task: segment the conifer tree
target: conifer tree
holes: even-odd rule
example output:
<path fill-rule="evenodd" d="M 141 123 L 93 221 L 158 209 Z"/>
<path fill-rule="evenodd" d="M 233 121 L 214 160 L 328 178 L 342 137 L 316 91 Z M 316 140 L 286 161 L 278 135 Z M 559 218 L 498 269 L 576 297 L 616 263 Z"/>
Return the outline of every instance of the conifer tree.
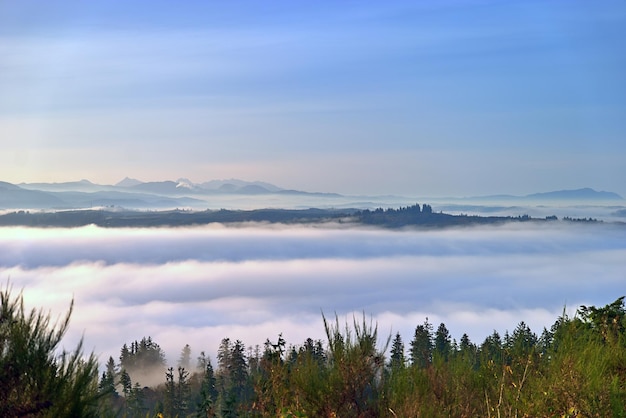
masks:
<path fill-rule="evenodd" d="M 132 381 L 126 369 L 122 369 L 120 373 L 120 383 L 122 387 L 122 391 L 124 395 L 125 398 L 128 398 L 132 389 Z"/>
<path fill-rule="evenodd" d="M 521 321 L 517 326 L 513 332 L 511 339 L 511 344 L 510 351 L 517 356 L 523 356 L 528 354 L 534 349 L 536 345 L 538 340 L 536 335 L 535 335 L 524 321 Z"/>
<path fill-rule="evenodd" d="M 186 344 L 182 349 L 180 357 L 178 361 L 178 366 L 187 369 L 185 370 L 190 370 L 191 364 L 191 350 L 189 344 Z"/>
<path fill-rule="evenodd" d="M 433 342 L 432 333 L 432 326 L 428 321 L 427 317 L 423 325 L 417 325 L 414 335 L 414 337 L 410 344 L 410 358 L 413 365 L 420 368 L 426 368 L 432 361 Z"/>
<path fill-rule="evenodd" d="M 200 392 L 200 399 L 197 408 L 197 418 L 211 418 L 216 416 L 216 409 L 215 409 L 218 393 L 216 387 L 216 381 L 213 368 L 210 359 L 206 359 L 202 382 Z"/>
<path fill-rule="evenodd" d="M 187 412 L 189 409 L 190 387 L 189 378 L 189 372 L 182 367 L 178 367 L 178 381 L 176 387 L 176 408 L 178 416 L 187 416 Z"/>
<path fill-rule="evenodd" d="M 176 408 L 176 384 L 175 384 L 173 368 L 169 367 L 166 372 L 165 392 L 164 403 L 164 411 L 167 415 L 172 417 L 175 416 Z"/>
<path fill-rule="evenodd" d="M 492 334 L 485 339 L 480 348 L 481 356 L 484 361 L 492 361 L 499 365 L 503 360 L 503 343 L 499 333 L 495 329 Z"/>
<path fill-rule="evenodd" d="M 99 390 L 102 395 L 111 397 L 116 398 L 118 395 L 115 385 L 116 374 L 116 366 L 114 361 L 112 357 L 110 357 L 105 367 L 105 371 L 103 371 L 101 379 L 99 385 Z"/>
<path fill-rule="evenodd" d="M 435 352 L 445 360 L 447 360 L 449 356 L 452 351 L 452 343 L 450 334 L 447 328 L 443 322 L 438 327 L 435 335 L 434 344 L 434 348 Z"/>
<path fill-rule="evenodd" d="M 402 369 L 405 365 L 405 356 L 404 351 L 405 347 L 399 332 L 397 332 L 395 337 L 392 342 L 390 357 L 390 361 L 389 365 L 392 370 Z"/>
<path fill-rule="evenodd" d="M 140 382 L 135 382 L 129 393 L 129 395 L 126 401 L 126 406 L 130 416 L 143 416 L 145 409 L 144 405 L 145 399 L 144 393 L 139 383 Z"/>
<path fill-rule="evenodd" d="M 8 283 L 6 288 L 0 292 L 0 417 L 29 416 L 94 416 L 96 412 L 96 401 L 98 397 L 98 379 L 97 362 L 94 355 L 83 356 L 81 341 L 73 352 L 57 352 L 60 343 L 67 330 L 73 307 L 73 300 L 66 315 L 55 324 L 51 326 L 50 315 L 34 309 L 29 312 L 25 309 L 21 292 L 17 297 L 11 297 L 11 289 Z"/>

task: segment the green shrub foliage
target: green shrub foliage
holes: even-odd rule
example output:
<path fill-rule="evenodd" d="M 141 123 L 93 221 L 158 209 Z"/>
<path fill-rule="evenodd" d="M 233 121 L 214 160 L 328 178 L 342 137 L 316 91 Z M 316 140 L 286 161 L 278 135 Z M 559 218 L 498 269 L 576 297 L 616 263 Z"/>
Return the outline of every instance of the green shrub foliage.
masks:
<path fill-rule="evenodd" d="M 11 297 L 11 289 L 8 284 L 0 293 L 0 417 L 82 417 L 97 416 L 98 386 L 98 376 L 97 361 L 93 355 L 83 356 L 81 341 L 73 352 L 58 351 L 59 345 L 68 327 L 73 305 L 73 301 L 66 315 L 55 323 L 51 323 L 50 315 L 34 309 L 27 313 L 25 309 L 21 292 L 17 297 Z"/>
<path fill-rule="evenodd" d="M 364 317 L 342 325 L 336 316 L 332 322 L 323 317 L 327 341 L 308 339 L 299 345 L 289 345 L 280 333 L 275 341 L 267 340 L 263 347 L 246 347 L 242 341 L 224 338 L 216 354 L 217 366 L 214 370 L 209 357 L 201 351 L 196 368 L 191 369 L 192 349 L 186 344 L 176 367 L 165 368 L 165 354 L 149 336 L 122 348 L 119 365 L 110 357 L 98 382 L 94 356 L 84 359 L 79 346 L 74 353 L 53 354 L 67 326 L 69 315 L 51 328 L 48 317 L 36 311 L 26 314 L 20 297 L 11 300 L 8 290 L 2 294 L 0 333 L 0 416 L 215 417 L 356 417 L 626 417 L 626 311 L 623 297 L 604 307 L 582 306 L 573 318 L 564 314 L 538 336 L 522 320 L 511 333 L 505 331 L 502 337 L 496 330 L 481 343 L 472 342 L 467 334 L 461 335 L 458 345 L 442 322 L 436 329 L 427 320 L 417 326 L 406 349 L 401 334 L 379 340 L 377 326 Z M 140 376 L 142 367 L 153 369 L 163 369 L 160 384 L 142 388 L 126 370 Z"/>

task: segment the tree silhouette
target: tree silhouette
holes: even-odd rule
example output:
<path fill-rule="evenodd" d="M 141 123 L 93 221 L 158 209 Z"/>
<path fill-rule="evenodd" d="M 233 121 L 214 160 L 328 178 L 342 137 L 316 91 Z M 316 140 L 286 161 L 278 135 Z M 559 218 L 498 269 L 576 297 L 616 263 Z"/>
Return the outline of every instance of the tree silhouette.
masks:
<path fill-rule="evenodd" d="M 428 321 L 427 317 L 425 321 L 422 325 L 418 325 L 415 330 L 414 337 L 410 344 L 410 357 L 412 365 L 422 368 L 427 367 L 432 361 L 433 344 L 432 331 L 432 326 Z"/>

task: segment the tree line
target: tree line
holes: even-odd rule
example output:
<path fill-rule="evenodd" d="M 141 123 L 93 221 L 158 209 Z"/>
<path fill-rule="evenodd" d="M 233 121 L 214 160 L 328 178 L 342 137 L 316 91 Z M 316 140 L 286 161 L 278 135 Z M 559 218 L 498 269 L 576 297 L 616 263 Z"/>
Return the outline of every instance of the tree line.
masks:
<path fill-rule="evenodd" d="M 8 287 L 0 295 L 0 416 L 67 417 L 97 416 L 108 417 L 507 417 L 542 416 L 567 417 L 626 417 L 626 311 L 623 297 L 603 307 L 581 306 L 572 318 L 564 313 L 550 326 L 537 335 L 522 320 L 511 333 L 494 331 L 480 343 L 475 343 L 464 333 L 457 342 L 443 323 L 436 326 L 427 319 L 416 327 L 407 344 L 400 333 L 379 338 L 377 326 L 363 316 L 348 323 L 322 317 L 326 333 L 325 341 L 308 338 L 299 344 L 288 344 L 281 334 L 259 346 L 247 346 L 240 340 L 223 339 L 216 354 L 216 365 L 204 351 L 195 356 L 189 344 L 183 347 L 175 366 L 168 366 L 165 354 L 157 342 L 148 337 L 122 345 L 118 360 L 110 357 L 100 372 L 94 355 L 84 355 L 80 344 L 74 351 L 57 353 L 58 344 L 66 330 L 72 308 L 60 323 L 51 325 L 49 317 L 40 310 L 25 311 L 21 296 L 12 297 Z"/>
<path fill-rule="evenodd" d="M 510 216 L 485 216 L 460 214 L 456 215 L 434 211 L 430 204 L 415 204 L 410 206 L 395 208 L 383 208 L 359 210 L 353 209 L 288 209 L 218 210 L 193 211 L 183 210 L 148 211 L 116 210 L 67 210 L 52 212 L 40 212 L 16 211 L 0 215 L 0 226 L 52 227 L 75 227 L 93 225 L 110 228 L 133 227 L 169 227 L 199 225 L 214 223 L 230 224 L 249 222 L 258 222 L 296 224 L 304 224 L 334 222 L 392 228 L 411 226 L 434 228 L 441 227 L 500 224 L 507 222 L 542 222 L 559 220 L 555 215 L 542 218 L 533 218 L 528 215 Z M 575 219 L 565 217 L 564 221 L 593 222 L 602 222 L 595 219 Z"/>

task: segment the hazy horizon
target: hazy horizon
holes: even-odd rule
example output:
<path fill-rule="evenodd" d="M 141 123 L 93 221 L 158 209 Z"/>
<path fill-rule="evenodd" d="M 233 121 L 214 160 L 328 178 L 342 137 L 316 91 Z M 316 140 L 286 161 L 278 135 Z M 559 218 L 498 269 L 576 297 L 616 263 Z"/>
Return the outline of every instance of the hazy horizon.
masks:
<path fill-rule="evenodd" d="M 319 193 L 336 194 L 348 196 L 381 197 L 388 196 L 409 197 L 455 198 L 490 197 L 496 198 L 501 196 L 524 197 L 536 194 L 547 193 L 562 191 L 575 191 L 579 190 L 590 189 L 596 192 L 605 192 L 614 193 L 623 199 L 625 196 L 614 190 L 595 189 L 585 185 L 569 188 L 541 189 L 535 190 L 525 194 L 518 194 L 504 191 L 485 193 L 478 195 L 460 194 L 454 195 L 441 192 L 430 195 L 403 194 L 399 193 L 395 194 L 389 193 L 378 194 L 341 193 L 331 190 L 312 190 L 301 188 L 288 188 L 279 183 L 272 183 L 263 179 L 258 178 L 219 178 L 199 179 L 193 180 L 183 176 L 166 178 L 167 177 L 145 180 L 139 177 L 125 176 L 119 180 L 108 183 L 100 183 L 91 179 L 86 178 L 58 181 L 49 180 L 8 182 L 15 185 L 34 185 L 38 184 L 47 185 L 57 185 L 75 183 L 88 182 L 97 186 L 110 186 L 114 187 L 126 180 L 135 181 L 142 183 L 154 183 L 188 181 L 195 185 L 200 185 L 204 183 L 216 182 L 220 183 L 241 182 L 252 184 L 263 184 L 275 187 L 282 190 L 292 190 L 301 191 L 309 193 Z M 0 181 L 7 181 L 1 178 Z M 193 194 L 190 190 L 189 195 Z"/>
<path fill-rule="evenodd" d="M 164 2 L 116 1 L 95 4 L 64 0 L 34 7 L 28 2 L 0 3 L 0 135 L 4 152 L 0 153 L 0 179 L 11 182 L 70 181 L 85 178 L 108 185 L 128 176 L 148 181 L 186 177 L 198 182 L 218 177 L 268 181 L 286 188 L 363 195 L 469 196 L 506 193 L 521 195 L 542 191 L 589 187 L 625 195 L 626 67 L 621 39 L 626 38 L 626 6 L 619 0 L 591 4 L 583 1 L 403 1 L 391 3 L 323 1 L 307 4 L 282 1 L 222 3 L 191 1 L 182 7 Z"/>

